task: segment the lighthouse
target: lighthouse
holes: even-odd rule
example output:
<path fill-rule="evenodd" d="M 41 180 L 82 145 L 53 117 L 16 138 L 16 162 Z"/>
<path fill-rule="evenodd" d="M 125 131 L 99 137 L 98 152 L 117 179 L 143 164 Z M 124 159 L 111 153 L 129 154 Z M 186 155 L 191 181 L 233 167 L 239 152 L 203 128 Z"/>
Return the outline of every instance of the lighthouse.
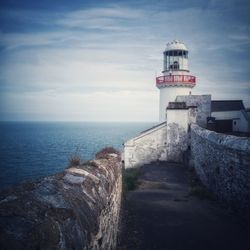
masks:
<path fill-rule="evenodd" d="M 162 73 L 163 75 L 156 77 L 156 85 L 158 89 L 159 87 L 160 92 L 160 96 L 159 119 L 161 123 L 167 119 L 166 114 L 166 108 L 169 102 L 174 101 L 177 95 L 187 95 L 191 94 L 191 90 L 196 84 L 196 77 L 191 75 L 189 70 L 188 63 L 188 50 L 184 43 L 179 41 L 175 40 L 173 42 L 167 43 L 166 49 L 163 53 L 164 57 L 164 64 Z"/>

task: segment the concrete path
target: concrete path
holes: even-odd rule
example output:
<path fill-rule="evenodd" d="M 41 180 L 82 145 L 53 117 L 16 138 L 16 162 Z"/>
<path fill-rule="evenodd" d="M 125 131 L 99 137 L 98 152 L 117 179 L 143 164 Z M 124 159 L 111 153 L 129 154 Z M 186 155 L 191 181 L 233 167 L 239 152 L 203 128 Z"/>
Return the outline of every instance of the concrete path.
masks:
<path fill-rule="evenodd" d="M 186 169 L 180 165 L 171 163 L 153 163 L 143 167 L 140 179 L 140 186 L 134 191 L 127 192 L 124 203 L 121 239 L 118 250 L 135 250 L 139 249 L 144 250 L 163 250 L 210 250 L 225 249 L 229 250 L 233 249 L 238 250 L 250 249 L 250 234 L 249 225 L 244 221 L 242 221 L 226 209 L 221 207 L 213 201 L 199 198 L 190 194 L 190 175 Z"/>

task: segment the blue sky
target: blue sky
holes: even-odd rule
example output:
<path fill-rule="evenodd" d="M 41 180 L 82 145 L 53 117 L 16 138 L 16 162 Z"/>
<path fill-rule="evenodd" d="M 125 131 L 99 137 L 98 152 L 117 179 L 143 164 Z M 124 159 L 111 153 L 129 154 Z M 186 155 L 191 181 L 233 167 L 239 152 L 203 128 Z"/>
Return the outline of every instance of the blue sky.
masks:
<path fill-rule="evenodd" d="M 212 94 L 213 99 L 243 99 L 246 107 L 250 107 L 250 2 L 246 0 L 223 0 L 151 1 L 147 0 L 131 1 L 48 1 L 1 1 L 0 18 L 0 120 L 57 121 L 158 121 L 159 90 L 155 86 L 155 75 L 160 75 L 162 68 L 162 53 L 167 42 L 177 39 L 185 42 L 190 51 L 189 61 L 191 73 L 197 76 L 198 82 L 192 94 Z"/>

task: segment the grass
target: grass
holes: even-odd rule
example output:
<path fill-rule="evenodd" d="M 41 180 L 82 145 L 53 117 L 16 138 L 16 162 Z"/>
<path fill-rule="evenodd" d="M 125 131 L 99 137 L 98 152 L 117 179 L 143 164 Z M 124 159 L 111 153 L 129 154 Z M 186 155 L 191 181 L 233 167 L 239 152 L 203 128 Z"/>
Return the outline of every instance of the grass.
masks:
<path fill-rule="evenodd" d="M 214 197 L 210 191 L 202 184 L 197 175 L 194 169 L 191 169 L 189 172 L 189 179 L 191 188 L 190 191 L 190 195 L 193 195 L 197 197 L 202 200 L 205 199 L 213 200 L 214 198 Z"/>
<path fill-rule="evenodd" d="M 202 200 L 205 199 L 213 200 L 213 196 L 212 195 L 204 186 L 199 185 L 191 187 L 190 194 L 195 196 Z"/>
<path fill-rule="evenodd" d="M 136 188 L 138 185 L 138 178 L 140 170 L 139 168 L 130 168 L 128 169 L 124 169 L 123 172 L 123 187 L 125 192 L 128 191 L 136 189 Z"/>
<path fill-rule="evenodd" d="M 84 165 L 94 167 L 98 167 L 96 163 L 93 161 L 88 161 L 84 162 L 81 157 L 79 153 L 78 148 L 75 153 L 73 153 L 70 157 L 69 155 L 68 162 L 68 168 L 73 167 L 82 166 Z M 120 152 L 112 147 L 107 147 L 105 148 L 104 148 L 97 153 L 96 154 L 96 159 L 107 159 L 109 156 L 109 154 L 117 154 L 120 160 Z"/>
<path fill-rule="evenodd" d="M 77 153 L 74 154 L 70 156 L 68 161 L 69 163 L 69 167 L 73 167 L 80 166 L 82 162 L 80 155 Z"/>

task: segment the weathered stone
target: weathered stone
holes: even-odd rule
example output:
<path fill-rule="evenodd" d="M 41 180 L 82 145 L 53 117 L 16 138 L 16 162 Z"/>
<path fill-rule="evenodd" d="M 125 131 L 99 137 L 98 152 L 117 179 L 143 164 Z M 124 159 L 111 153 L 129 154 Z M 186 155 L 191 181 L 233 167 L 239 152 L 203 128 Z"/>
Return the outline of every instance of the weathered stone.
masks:
<path fill-rule="evenodd" d="M 186 104 L 186 106 L 196 106 L 197 108 L 197 116 L 196 121 L 198 125 L 205 128 L 207 124 L 207 117 L 210 117 L 211 113 L 211 95 L 184 95 L 180 96 L 177 96 L 176 98 L 176 102 L 185 102 Z"/>
<path fill-rule="evenodd" d="M 166 151 L 167 127 L 166 123 L 163 123 L 143 132 L 138 136 L 128 141 L 124 145 L 124 154 L 125 168 L 137 167 L 150 162 L 158 160 L 166 160 Z"/>
<path fill-rule="evenodd" d="M 250 139 L 248 138 L 232 136 L 218 133 L 201 128 L 197 125 L 193 124 L 191 128 L 191 147 L 192 161 L 196 171 L 204 185 L 213 192 L 221 199 L 229 203 L 235 207 L 250 210 L 250 156 Z"/>
<path fill-rule="evenodd" d="M 64 176 L 64 180 L 67 182 L 71 184 L 82 184 L 84 182 L 85 178 L 86 177 L 71 175 L 73 174 L 67 174 Z"/>
<path fill-rule="evenodd" d="M 138 167 L 151 162 L 159 160 L 160 161 L 166 161 L 183 162 L 188 146 L 190 142 L 189 137 L 189 127 L 191 123 L 196 122 L 197 111 L 197 107 L 191 107 L 187 108 L 183 103 L 178 103 L 172 102 L 170 106 L 167 110 L 167 121 L 141 133 L 140 135 L 136 137 L 131 139 L 124 144 L 124 154 L 125 168 Z"/>
<path fill-rule="evenodd" d="M 94 161 L 96 164 L 86 165 L 67 169 L 63 172 L 34 182 L 26 183 L 18 187 L 2 191 L 0 194 L 0 249 L 98 249 L 116 249 L 116 244 L 119 218 L 122 187 L 121 178 L 121 164 L 118 155 L 112 154 Z"/>

